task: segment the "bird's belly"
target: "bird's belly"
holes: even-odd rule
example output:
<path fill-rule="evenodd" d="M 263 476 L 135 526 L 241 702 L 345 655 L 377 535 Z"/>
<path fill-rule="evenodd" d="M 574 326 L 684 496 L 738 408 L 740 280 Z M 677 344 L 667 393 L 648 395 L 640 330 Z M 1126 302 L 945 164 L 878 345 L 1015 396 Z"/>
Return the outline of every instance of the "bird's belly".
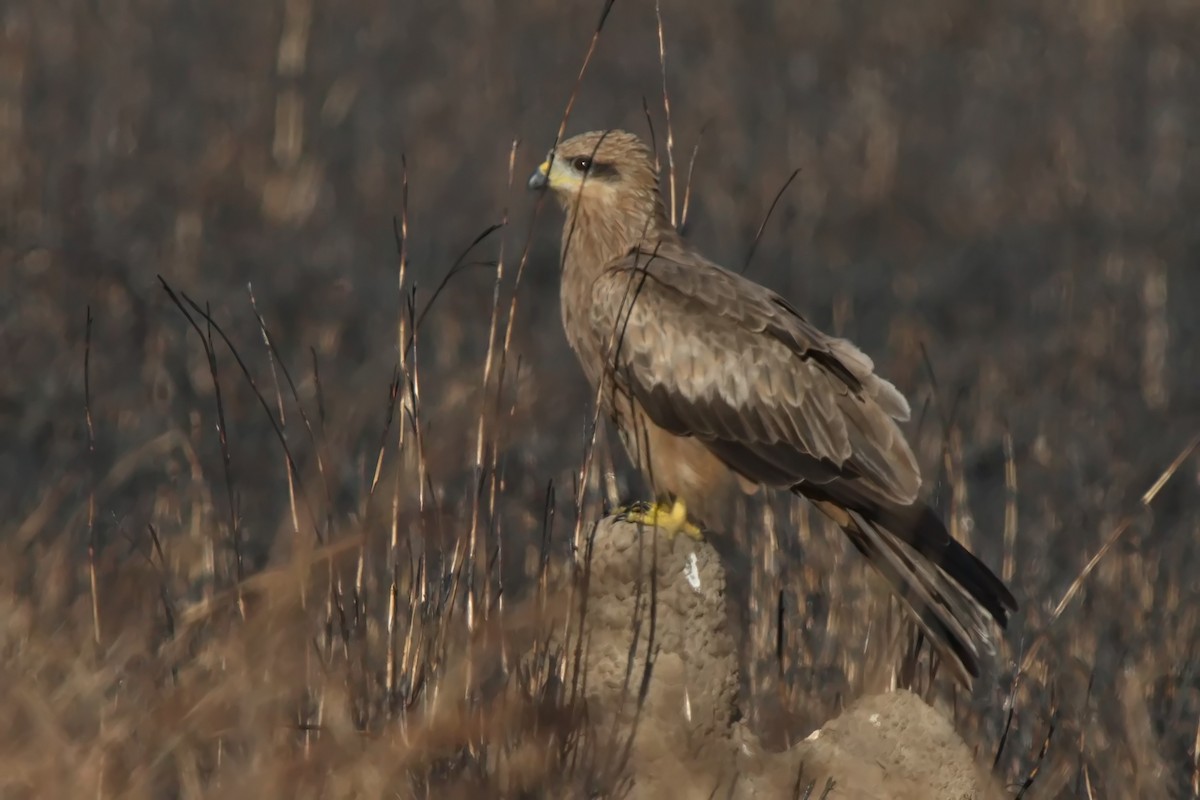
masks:
<path fill-rule="evenodd" d="M 613 418 L 630 458 L 646 478 L 656 496 L 670 495 L 682 500 L 698 519 L 704 520 L 733 500 L 735 488 L 752 494 L 759 486 L 746 481 L 732 471 L 698 439 L 675 435 L 655 425 L 634 402 L 632 410 L 625 402 L 624 414 L 614 410 Z"/>

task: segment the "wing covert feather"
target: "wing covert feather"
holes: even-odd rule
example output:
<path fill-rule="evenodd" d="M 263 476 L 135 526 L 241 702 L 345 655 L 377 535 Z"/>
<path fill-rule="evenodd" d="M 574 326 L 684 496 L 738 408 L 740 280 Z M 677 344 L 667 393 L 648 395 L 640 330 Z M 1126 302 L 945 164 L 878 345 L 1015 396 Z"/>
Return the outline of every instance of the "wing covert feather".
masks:
<path fill-rule="evenodd" d="M 676 246 L 650 254 L 637 252 L 608 266 L 593 286 L 589 324 L 602 353 L 608 351 L 614 389 L 636 398 L 656 424 L 674 434 L 698 438 L 729 466 L 753 482 L 779 486 L 854 477 L 887 498 L 902 503 L 912 502 L 920 486 L 919 468 L 896 421 L 909 417 L 908 402 L 891 384 L 874 374 L 872 361 L 849 341 L 823 335 L 775 293 Z"/>

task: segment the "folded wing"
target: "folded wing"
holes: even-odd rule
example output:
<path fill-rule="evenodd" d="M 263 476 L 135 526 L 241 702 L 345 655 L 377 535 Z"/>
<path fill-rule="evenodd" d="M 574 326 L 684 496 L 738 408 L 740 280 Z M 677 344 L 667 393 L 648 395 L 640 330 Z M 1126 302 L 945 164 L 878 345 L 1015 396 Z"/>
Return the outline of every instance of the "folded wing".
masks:
<path fill-rule="evenodd" d="M 608 356 L 610 388 L 634 398 L 657 425 L 674 434 L 699 439 L 733 470 L 752 482 L 783 488 L 848 480 L 883 500 L 906 505 L 916 499 L 921 481 L 918 465 L 896 421 L 908 419 L 909 405 L 892 385 L 874 374 L 872 361 L 848 341 L 822 334 L 775 293 L 676 246 L 665 246 L 654 252 L 637 251 L 608 267 L 594 285 L 590 324 Z"/>

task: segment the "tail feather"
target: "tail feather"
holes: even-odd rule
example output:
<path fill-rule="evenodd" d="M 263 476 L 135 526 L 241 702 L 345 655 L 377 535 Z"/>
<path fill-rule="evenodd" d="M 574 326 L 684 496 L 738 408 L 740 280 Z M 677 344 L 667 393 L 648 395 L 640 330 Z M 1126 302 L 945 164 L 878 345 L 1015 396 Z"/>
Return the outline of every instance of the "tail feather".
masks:
<path fill-rule="evenodd" d="M 1018 604 L 1007 587 L 986 565 L 950 536 L 943 523 L 929 507 L 919 502 L 905 507 L 869 496 L 850 483 L 841 481 L 821 486 L 803 485 L 803 494 L 815 501 L 818 507 L 838 523 L 867 561 L 885 578 L 923 632 L 941 651 L 951 653 L 959 678 L 965 682 L 978 675 L 980 650 L 992 651 L 989 616 L 1002 628 Z"/>
<path fill-rule="evenodd" d="M 1017 610 L 1017 603 L 1007 586 L 980 560 L 951 536 L 940 518 L 926 504 L 918 502 L 908 506 L 869 501 L 864 507 L 849 506 L 862 514 L 867 520 L 882 528 L 941 569 L 973 597 L 1004 628 L 1007 624 L 1009 612 Z"/>
<path fill-rule="evenodd" d="M 967 602 L 961 590 L 928 564 L 906 552 L 901 543 L 863 518 L 856 512 L 852 512 L 853 525 L 843 528 L 851 541 L 873 567 L 887 579 L 897 596 L 929 639 L 943 649 L 947 649 L 955 656 L 949 663 L 955 667 L 959 678 L 965 682 L 979 674 L 979 645 L 989 642 L 981 613 Z"/>

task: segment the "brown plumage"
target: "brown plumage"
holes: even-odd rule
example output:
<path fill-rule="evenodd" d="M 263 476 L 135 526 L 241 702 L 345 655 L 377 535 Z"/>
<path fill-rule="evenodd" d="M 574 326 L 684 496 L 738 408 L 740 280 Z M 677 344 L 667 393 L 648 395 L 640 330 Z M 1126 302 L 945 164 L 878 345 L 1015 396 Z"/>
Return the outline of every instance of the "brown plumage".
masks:
<path fill-rule="evenodd" d="M 991 646 L 985 612 L 1003 627 L 1016 603 L 1008 589 L 985 565 L 952 538 L 937 515 L 919 499 L 920 470 L 898 423 L 909 419 L 909 404 L 894 386 L 874 373 L 872 361 L 849 341 L 821 333 L 779 295 L 705 259 L 677 234 L 666 216 L 651 153 L 635 135 L 615 130 L 582 134 L 561 143 L 531 177 L 529 187 L 553 189 L 566 212 L 562 243 L 561 311 L 567 337 L 632 457 L 660 497 L 671 496 L 694 509 L 735 486 L 752 493 L 760 486 L 784 488 L 806 497 L 844 529 L 855 546 L 885 578 L 932 642 L 946 654 L 962 680 L 978 674 L 979 650 Z"/>

